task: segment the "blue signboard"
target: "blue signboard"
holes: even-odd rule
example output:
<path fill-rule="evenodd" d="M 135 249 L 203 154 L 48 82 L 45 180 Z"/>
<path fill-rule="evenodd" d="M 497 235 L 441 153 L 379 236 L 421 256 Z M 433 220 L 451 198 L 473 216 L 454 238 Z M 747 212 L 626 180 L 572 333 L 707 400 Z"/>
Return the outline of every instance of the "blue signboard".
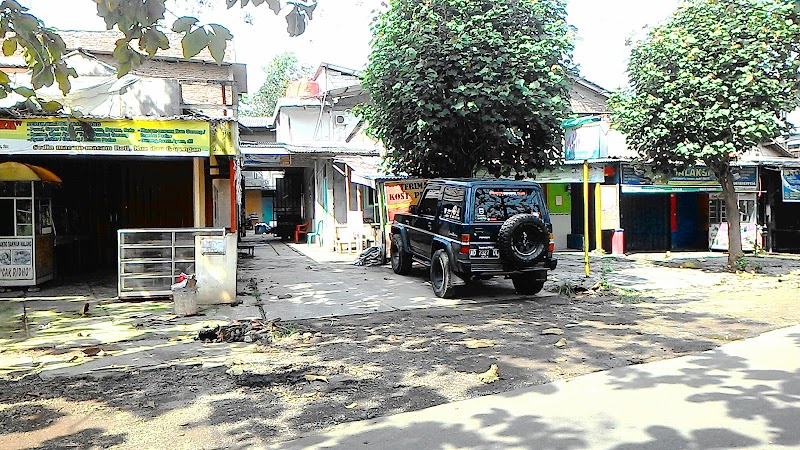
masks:
<path fill-rule="evenodd" d="M 686 188 L 694 191 L 703 190 L 711 192 L 721 190 L 720 186 L 714 174 L 709 168 L 702 166 L 691 166 L 670 176 L 660 173 L 655 173 L 648 170 L 642 170 L 624 164 L 622 172 L 622 180 L 621 184 L 629 186 L 658 186 L 662 187 L 661 191 L 666 192 L 672 188 L 675 193 L 682 190 L 678 188 Z M 758 185 L 757 170 L 756 166 L 732 166 L 731 170 L 734 180 L 734 184 L 737 191 L 747 191 L 756 190 Z"/>
<path fill-rule="evenodd" d="M 782 198 L 784 202 L 800 202 L 800 169 L 781 169 L 782 193 Z"/>

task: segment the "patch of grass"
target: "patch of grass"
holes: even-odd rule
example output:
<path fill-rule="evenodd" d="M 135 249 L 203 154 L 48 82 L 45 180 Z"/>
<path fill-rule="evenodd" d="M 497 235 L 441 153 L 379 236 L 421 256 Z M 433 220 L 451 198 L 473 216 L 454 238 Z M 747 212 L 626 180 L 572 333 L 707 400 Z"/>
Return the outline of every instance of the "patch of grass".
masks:
<path fill-rule="evenodd" d="M 556 293 L 560 296 L 569 297 L 574 297 L 576 293 L 576 288 L 575 284 L 568 280 L 565 280 L 549 288 L 550 291 Z"/>
<path fill-rule="evenodd" d="M 292 339 L 300 334 L 300 330 L 291 324 L 282 324 L 276 324 L 273 330 L 269 334 L 270 341 L 274 341 L 284 339 Z"/>
<path fill-rule="evenodd" d="M 602 291 L 610 291 L 613 287 L 607 276 L 613 272 L 613 270 L 608 259 L 604 259 L 600 272 L 601 272 L 600 278 L 598 282 L 599 290 Z"/>
<path fill-rule="evenodd" d="M 746 271 L 748 265 L 748 261 L 744 255 L 739 255 L 734 263 L 734 269 L 737 271 L 742 272 Z"/>
<path fill-rule="evenodd" d="M 263 307 L 262 294 L 259 288 L 257 278 L 250 278 L 247 284 L 247 288 L 249 289 L 250 293 L 255 299 L 254 304 L 259 310 L 262 320 L 267 320 L 266 312 Z"/>
<path fill-rule="evenodd" d="M 620 302 L 627 303 L 637 303 L 645 301 L 645 297 L 640 291 L 632 289 L 620 288 L 615 292 L 618 296 Z"/>

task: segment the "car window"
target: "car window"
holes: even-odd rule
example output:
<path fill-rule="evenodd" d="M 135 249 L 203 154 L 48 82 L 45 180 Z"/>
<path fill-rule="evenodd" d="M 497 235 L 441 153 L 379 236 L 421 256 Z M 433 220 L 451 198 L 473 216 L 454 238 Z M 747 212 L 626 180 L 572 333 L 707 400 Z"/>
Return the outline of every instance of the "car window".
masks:
<path fill-rule="evenodd" d="M 462 187 L 452 186 L 445 186 L 442 192 L 442 209 L 440 214 L 441 218 L 452 221 L 463 222 L 464 216 L 464 203 L 466 190 Z"/>
<path fill-rule="evenodd" d="M 436 215 L 437 211 L 438 203 L 442 196 L 442 185 L 435 185 L 429 187 L 424 193 L 419 205 L 418 214 L 423 215 Z"/>
<path fill-rule="evenodd" d="M 478 188 L 475 194 L 475 222 L 485 222 L 504 221 L 510 217 L 517 214 L 533 214 L 541 217 L 541 200 L 538 190 L 531 188 Z"/>

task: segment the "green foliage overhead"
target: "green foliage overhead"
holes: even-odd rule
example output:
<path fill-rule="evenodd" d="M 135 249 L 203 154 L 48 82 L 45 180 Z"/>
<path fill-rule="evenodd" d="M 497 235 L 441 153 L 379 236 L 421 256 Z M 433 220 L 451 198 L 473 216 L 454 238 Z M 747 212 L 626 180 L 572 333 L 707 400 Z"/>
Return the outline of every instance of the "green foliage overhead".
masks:
<path fill-rule="evenodd" d="M 524 175 L 549 166 L 561 157 L 563 132 L 559 123 L 569 115 L 569 84 L 572 31 L 566 22 L 564 3 L 559 0 L 522 0 L 511 2 L 487 0 L 392 0 L 388 11 L 373 26 L 374 39 L 368 67 L 364 77 L 364 85 L 370 93 L 373 102 L 362 109 L 372 132 L 388 149 L 388 159 L 395 170 L 417 176 L 471 176 L 478 167 L 484 167 L 493 175 Z"/>
<path fill-rule="evenodd" d="M 713 171 L 721 185 L 728 214 L 729 266 L 733 268 L 741 252 L 741 236 L 739 224 L 738 203 L 730 166 L 745 152 L 762 142 L 769 141 L 789 129 L 783 115 L 799 106 L 800 80 L 800 28 L 798 24 L 796 2 L 792 0 L 691 0 L 682 4 L 669 20 L 650 31 L 646 38 L 633 46 L 628 67 L 630 88 L 613 96 L 610 102 L 615 121 L 647 163 L 657 170 L 669 172 L 702 162 Z"/>
<path fill-rule="evenodd" d="M 56 83 L 65 95 L 71 89 L 69 78 L 78 76 L 74 70 L 67 67 L 62 58 L 66 50 L 65 44 L 56 31 L 46 27 L 43 23 L 15 0 L 1 0 L 0 5 L 0 36 L 3 40 L 2 50 L 6 57 L 21 49 L 27 65 L 32 71 L 32 93 L 25 96 L 29 108 L 43 109 L 35 94 L 35 90 Z M 97 14 L 104 19 L 107 29 L 118 29 L 122 34 L 112 53 L 118 64 L 118 76 L 123 76 L 140 65 L 149 57 L 169 48 L 169 41 L 164 31 L 170 28 L 165 22 L 165 0 L 94 0 L 97 5 Z M 183 56 L 189 59 L 207 48 L 216 62 L 223 61 L 227 44 L 233 37 L 227 28 L 217 24 L 202 24 L 194 17 L 179 17 L 171 26 L 171 30 L 182 35 Z M 239 3 L 243 7 L 249 4 L 256 6 L 266 4 L 276 15 L 286 9 L 287 32 L 292 36 L 298 36 L 304 32 L 316 6 L 316 0 L 225 0 L 229 9 Z M 11 86 L 7 75 L 0 70 L 0 98 L 4 98 L 12 91 L 18 92 L 19 86 Z M 53 106 L 49 104 L 47 110 L 52 110 Z M 202 3 L 209 0 L 197 0 Z"/>
<path fill-rule="evenodd" d="M 665 172 L 700 162 L 707 164 L 719 176 L 743 153 L 759 143 L 772 139 L 788 129 L 782 114 L 798 107 L 800 28 L 794 18 L 794 0 L 693 0 L 682 5 L 670 20 L 649 32 L 646 38 L 633 47 L 628 68 L 630 89 L 612 95 L 611 104 L 618 126 L 643 156 L 657 168 Z"/>
<path fill-rule="evenodd" d="M 242 114 L 249 116 L 271 116 L 278 100 L 283 96 L 290 80 L 309 78 L 312 74 L 312 67 L 305 65 L 300 65 L 295 54 L 291 52 L 285 52 L 274 57 L 267 65 L 262 68 L 266 75 L 265 81 L 254 95 L 246 97 L 243 102 Z"/>

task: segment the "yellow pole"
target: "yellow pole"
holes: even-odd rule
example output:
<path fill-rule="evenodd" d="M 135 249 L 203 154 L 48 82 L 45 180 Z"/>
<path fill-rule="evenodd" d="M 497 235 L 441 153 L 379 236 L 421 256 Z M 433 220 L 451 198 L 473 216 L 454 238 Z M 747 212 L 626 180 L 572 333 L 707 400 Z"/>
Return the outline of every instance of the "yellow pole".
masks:
<path fill-rule="evenodd" d="M 601 184 L 597 183 L 595 186 L 595 234 L 596 250 L 597 254 L 602 254 L 604 253 L 602 245 L 602 213 Z"/>
<path fill-rule="evenodd" d="M 588 161 L 585 160 L 583 166 L 583 198 L 584 232 L 583 241 L 584 253 L 585 273 L 586 277 L 590 276 L 589 245 L 589 169 Z"/>

